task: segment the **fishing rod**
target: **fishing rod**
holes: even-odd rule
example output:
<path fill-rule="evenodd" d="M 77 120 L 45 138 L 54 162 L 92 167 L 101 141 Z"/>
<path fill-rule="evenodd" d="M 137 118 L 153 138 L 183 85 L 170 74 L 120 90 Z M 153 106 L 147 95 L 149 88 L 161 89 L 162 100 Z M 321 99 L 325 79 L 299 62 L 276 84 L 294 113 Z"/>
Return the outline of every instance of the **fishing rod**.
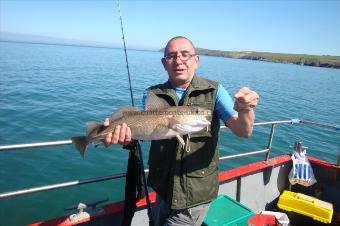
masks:
<path fill-rule="evenodd" d="M 117 0 L 118 12 L 119 12 L 120 22 L 121 27 L 122 37 L 124 48 L 125 57 L 127 70 L 128 75 L 129 87 L 130 91 L 131 101 L 132 106 L 135 106 L 134 101 L 133 93 L 132 89 L 131 78 L 129 69 L 129 65 L 128 60 L 126 47 L 124 31 L 123 26 L 122 17 L 121 13 L 119 0 Z"/>
<path fill-rule="evenodd" d="M 137 150 L 139 159 L 139 164 L 141 169 L 144 188 L 146 201 L 147 203 L 147 212 L 149 219 L 149 226 L 154 226 L 153 216 L 152 212 L 150 199 L 149 197 L 147 185 L 143 159 L 141 147 L 139 141 L 136 141 L 135 146 Z M 122 36 L 124 47 L 124 51 L 125 55 L 126 65 L 128 76 L 131 100 L 132 106 L 136 106 L 134 104 L 133 89 L 132 91 L 131 79 L 128 60 L 124 33 L 123 24 L 119 0 L 117 0 L 118 11 L 119 13 L 120 21 Z"/>

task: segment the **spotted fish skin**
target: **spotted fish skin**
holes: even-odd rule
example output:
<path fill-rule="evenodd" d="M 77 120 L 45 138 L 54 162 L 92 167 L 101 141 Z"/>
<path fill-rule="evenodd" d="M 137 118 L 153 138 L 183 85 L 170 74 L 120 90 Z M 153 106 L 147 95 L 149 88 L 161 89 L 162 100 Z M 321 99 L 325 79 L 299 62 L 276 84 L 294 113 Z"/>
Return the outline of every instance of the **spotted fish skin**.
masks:
<path fill-rule="evenodd" d="M 175 137 L 184 145 L 183 135 L 185 135 L 200 131 L 205 128 L 207 129 L 210 124 L 206 117 L 211 115 L 211 111 L 197 106 L 170 106 L 161 99 L 151 92 L 146 99 L 146 108 L 142 111 L 132 107 L 126 107 L 121 109 L 113 115 L 109 126 L 105 126 L 101 123 L 97 122 L 88 122 L 86 128 L 86 136 L 80 136 L 71 138 L 75 146 L 83 157 L 87 147 L 90 143 L 97 145 L 103 141 L 108 133 L 112 133 L 115 129 L 116 126 L 124 123 L 131 129 L 132 139 L 139 140 L 156 140 L 169 139 Z"/>

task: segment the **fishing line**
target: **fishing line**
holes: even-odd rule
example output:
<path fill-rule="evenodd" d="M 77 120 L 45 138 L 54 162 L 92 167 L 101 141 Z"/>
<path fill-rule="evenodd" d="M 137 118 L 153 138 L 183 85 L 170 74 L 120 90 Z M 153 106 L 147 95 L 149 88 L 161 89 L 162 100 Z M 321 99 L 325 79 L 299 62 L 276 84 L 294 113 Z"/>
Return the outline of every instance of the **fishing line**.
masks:
<path fill-rule="evenodd" d="M 139 155 L 140 161 L 139 165 L 140 164 L 142 175 L 143 185 L 144 183 L 145 196 L 147 204 L 147 212 L 149 219 L 149 224 L 150 226 L 154 226 L 153 216 L 152 212 L 150 199 L 149 197 L 147 185 L 145 172 L 144 169 L 144 164 L 143 160 L 142 151 L 139 141 L 137 141 L 136 143 L 135 141 L 136 148 Z M 120 20 L 122 36 L 123 41 L 124 45 L 124 50 L 125 54 L 126 64 L 128 76 L 130 91 L 132 106 L 136 106 L 134 104 L 134 100 L 131 82 L 131 80 L 129 68 L 127 53 L 125 41 L 124 31 L 123 26 L 122 17 L 121 13 L 119 0 L 117 0 L 117 3 Z"/>
<path fill-rule="evenodd" d="M 121 13 L 119 0 L 117 0 L 118 12 L 119 12 L 120 20 L 121 29 L 123 42 L 124 46 L 125 57 L 127 70 L 128 76 L 129 86 L 130 90 L 131 102 L 132 106 L 135 106 L 134 101 L 133 93 L 132 88 L 131 79 L 130 75 L 128 59 L 127 55 L 126 44 L 125 39 L 123 26 L 122 17 Z"/>

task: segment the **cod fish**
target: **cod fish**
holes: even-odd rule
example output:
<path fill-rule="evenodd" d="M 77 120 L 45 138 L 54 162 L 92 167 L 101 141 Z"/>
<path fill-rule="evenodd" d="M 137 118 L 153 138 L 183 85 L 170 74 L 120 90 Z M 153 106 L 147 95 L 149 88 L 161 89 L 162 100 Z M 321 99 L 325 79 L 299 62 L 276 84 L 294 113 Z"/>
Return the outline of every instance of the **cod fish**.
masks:
<path fill-rule="evenodd" d="M 139 140 L 157 140 L 168 139 L 176 137 L 178 140 L 187 151 L 190 151 L 190 147 L 188 144 L 190 138 L 190 134 L 201 130 L 205 128 L 208 130 L 209 122 L 206 117 L 211 115 L 211 111 L 201 107 L 193 106 L 170 106 L 167 102 L 151 92 L 148 93 L 145 104 L 145 110 L 139 110 L 134 107 L 126 107 L 121 109 L 113 115 L 109 126 L 104 126 L 103 123 L 95 122 L 88 122 L 86 128 L 86 136 L 79 136 L 71 138 L 77 150 L 80 152 L 81 156 L 84 156 L 88 145 L 91 143 L 96 146 L 103 142 L 107 134 L 113 132 L 116 126 L 125 123 L 130 127 L 132 135 L 132 139 Z M 185 145 L 182 135 L 188 135 L 188 139 Z"/>

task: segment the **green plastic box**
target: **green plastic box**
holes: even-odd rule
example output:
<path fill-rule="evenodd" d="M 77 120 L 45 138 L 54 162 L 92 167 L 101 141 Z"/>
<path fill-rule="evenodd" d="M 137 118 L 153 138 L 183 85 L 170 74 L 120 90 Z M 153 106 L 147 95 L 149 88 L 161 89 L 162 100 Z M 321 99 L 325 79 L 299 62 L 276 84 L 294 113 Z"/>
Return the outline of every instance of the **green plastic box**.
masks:
<path fill-rule="evenodd" d="M 249 219 L 255 215 L 253 211 L 249 208 L 245 206 L 233 199 L 228 196 L 223 196 L 221 195 L 214 200 L 211 204 L 207 214 L 202 225 L 205 226 L 246 226 Z"/>

